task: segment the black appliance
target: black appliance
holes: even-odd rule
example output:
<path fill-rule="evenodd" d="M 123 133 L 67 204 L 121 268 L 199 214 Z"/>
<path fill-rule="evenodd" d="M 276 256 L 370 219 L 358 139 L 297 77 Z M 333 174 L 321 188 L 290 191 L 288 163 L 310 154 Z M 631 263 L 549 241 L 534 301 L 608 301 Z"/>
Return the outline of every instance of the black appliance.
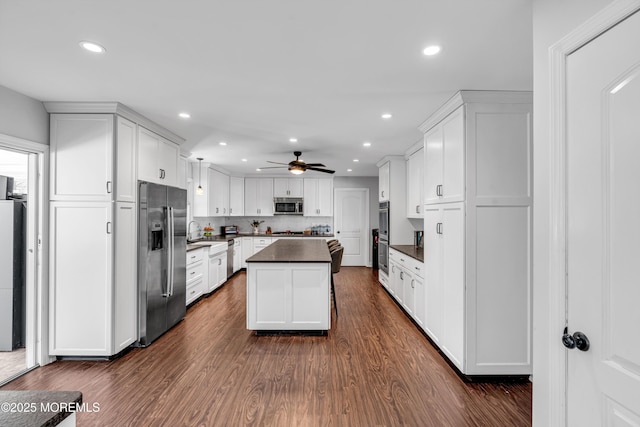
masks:
<path fill-rule="evenodd" d="M 389 201 L 379 203 L 379 228 L 378 251 L 379 270 L 383 271 L 386 274 L 388 274 L 389 231 Z"/>
<path fill-rule="evenodd" d="M 13 198 L 14 178 L 6 176 L 0 175 L 0 200 L 5 200 Z"/>
<path fill-rule="evenodd" d="M 227 226 L 221 226 L 221 235 L 224 236 L 233 235 L 237 235 L 239 232 L 238 227 L 234 225 L 229 225 Z"/>
<path fill-rule="evenodd" d="M 376 270 L 379 268 L 378 251 L 379 229 L 372 229 L 372 268 Z"/>
<path fill-rule="evenodd" d="M 227 279 L 231 277 L 233 275 L 234 259 L 234 249 L 235 239 L 232 238 L 228 240 L 227 255 Z"/>
<path fill-rule="evenodd" d="M 303 215 L 303 198 L 274 198 L 274 215 Z"/>

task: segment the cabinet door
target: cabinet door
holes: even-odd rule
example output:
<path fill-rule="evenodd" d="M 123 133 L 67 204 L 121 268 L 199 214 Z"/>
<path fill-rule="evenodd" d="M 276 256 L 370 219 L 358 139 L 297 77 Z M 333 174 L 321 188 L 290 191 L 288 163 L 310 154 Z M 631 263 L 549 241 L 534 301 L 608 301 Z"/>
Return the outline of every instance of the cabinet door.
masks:
<path fill-rule="evenodd" d="M 220 257 L 210 258 L 208 254 L 206 256 L 206 261 L 208 264 L 208 273 L 207 288 L 207 292 L 210 292 L 217 288 L 220 281 L 220 271 L 219 267 Z"/>
<path fill-rule="evenodd" d="M 273 178 L 274 185 L 274 190 L 273 188 L 274 197 L 289 197 L 289 178 Z"/>
<path fill-rule="evenodd" d="M 138 179 L 141 180 L 157 183 L 161 183 L 161 175 L 159 166 L 158 156 L 160 141 L 160 136 L 140 126 L 138 128 Z"/>
<path fill-rule="evenodd" d="M 51 200 L 64 200 L 107 201 L 113 199 L 114 118 L 109 114 L 52 114 L 50 118 L 50 130 Z"/>
<path fill-rule="evenodd" d="M 308 179 L 306 178 L 303 180 L 304 184 L 304 199 L 303 210 L 304 216 L 318 216 L 319 209 L 318 206 L 318 190 L 317 179 Z"/>
<path fill-rule="evenodd" d="M 258 183 L 259 179 L 255 178 L 245 178 L 245 191 L 244 202 L 245 216 L 253 216 L 258 215 Z"/>
<path fill-rule="evenodd" d="M 247 268 L 247 266 L 246 259 L 253 255 L 253 238 L 251 237 L 242 237 L 242 243 L 241 241 L 242 248 L 241 253 L 242 251 L 242 268 Z"/>
<path fill-rule="evenodd" d="M 407 218 L 423 218 L 423 200 L 424 178 L 423 169 L 424 171 L 424 150 L 421 149 L 411 155 L 407 161 Z"/>
<path fill-rule="evenodd" d="M 443 164 L 443 154 L 442 125 L 437 125 L 425 134 L 424 169 L 424 204 L 440 203 L 440 187 L 442 178 Z"/>
<path fill-rule="evenodd" d="M 160 174 L 160 183 L 171 186 L 178 186 L 178 167 L 179 149 L 177 145 L 165 138 L 159 137 L 158 151 L 156 155 L 157 155 L 159 159 L 158 163 Z"/>
<path fill-rule="evenodd" d="M 403 307 L 408 314 L 412 317 L 414 316 L 414 310 L 415 281 L 413 275 L 406 270 L 402 268 L 400 277 L 402 282 L 403 290 L 403 302 L 402 300 Z"/>
<path fill-rule="evenodd" d="M 115 280 L 113 300 L 113 307 L 114 311 L 113 322 L 114 326 L 113 335 L 114 346 L 113 353 L 119 353 L 138 339 L 137 316 L 138 311 L 137 300 L 137 247 L 135 238 L 137 229 L 137 209 L 135 203 L 116 203 L 115 218 L 115 242 L 116 246 L 115 255 Z"/>
<path fill-rule="evenodd" d="M 424 259 L 425 263 L 424 267 L 425 275 L 425 307 L 426 313 L 424 325 L 424 330 L 434 342 L 439 343 L 442 334 L 443 298 L 442 257 L 442 235 L 439 234 L 441 219 L 440 205 L 427 205 L 425 209 L 424 234 Z"/>
<path fill-rule="evenodd" d="M 108 356 L 112 354 L 112 322 L 111 309 L 113 302 L 112 286 L 113 280 L 113 205 L 109 202 L 52 202 L 50 209 L 51 238 L 50 243 L 50 281 L 49 350 L 51 355 L 76 356 Z M 81 235 L 82 244 L 77 243 Z"/>
<path fill-rule="evenodd" d="M 211 169 L 208 172 L 209 181 L 208 179 L 209 188 L 211 193 L 210 199 L 211 201 L 209 215 L 212 216 L 228 216 L 229 204 L 229 176 L 215 170 Z"/>
<path fill-rule="evenodd" d="M 333 181 L 330 179 L 318 179 L 317 182 L 318 187 L 317 194 L 317 202 L 318 216 L 333 216 Z"/>
<path fill-rule="evenodd" d="M 424 329 L 425 310 L 425 288 L 424 279 L 423 279 L 416 275 L 413 275 L 414 284 L 413 288 L 414 294 L 414 308 L 413 317 L 416 322 Z"/>
<path fill-rule="evenodd" d="M 218 258 L 217 269 L 218 267 L 218 282 L 216 287 L 218 287 L 225 283 L 227 279 L 227 254 L 226 252 L 221 254 Z"/>
<path fill-rule="evenodd" d="M 267 179 L 258 179 L 258 185 L 257 202 L 259 211 L 258 214 L 260 216 L 274 216 L 273 195 L 273 179 L 265 178 Z"/>
<path fill-rule="evenodd" d="M 460 107 L 446 119 L 443 122 L 442 130 L 443 134 L 443 168 L 441 196 L 441 202 L 452 202 L 464 200 L 464 173 L 465 163 L 464 159 L 465 151 L 464 107 Z"/>
<path fill-rule="evenodd" d="M 303 180 L 301 179 L 289 179 L 288 186 L 288 197 L 303 197 Z"/>
<path fill-rule="evenodd" d="M 442 349 L 459 368 L 464 371 L 463 363 L 464 347 L 465 270 L 464 243 L 464 214 L 463 203 L 446 204 L 442 208 L 442 225 L 440 230 L 442 238 L 442 297 L 443 319 Z"/>
<path fill-rule="evenodd" d="M 382 165 L 379 169 L 379 201 L 389 201 L 390 173 L 390 162 L 386 162 L 386 163 Z"/>
<path fill-rule="evenodd" d="M 244 178 L 238 177 L 230 177 L 229 192 L 229 216 L 244 216 L 244 188 L 245 190 Z"/>
<path fill-rule="evenodd" d="M 137 194 L 137 180 L 136 176 L 137 154 L 137 126 L 134 122 L 117 116 L 116 139 L 116 157 L 117 161 L 116 166 L 116 180 L 115 185 L 116 197 L 116 201 L 123 202 L 135 202 Z"/>

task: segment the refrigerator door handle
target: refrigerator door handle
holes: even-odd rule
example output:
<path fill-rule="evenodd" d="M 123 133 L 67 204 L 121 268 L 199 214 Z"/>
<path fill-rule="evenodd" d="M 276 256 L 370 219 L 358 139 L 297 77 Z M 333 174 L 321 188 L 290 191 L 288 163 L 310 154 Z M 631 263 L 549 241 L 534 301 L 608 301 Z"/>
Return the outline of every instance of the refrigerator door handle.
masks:
<path fill-rule="evenodd" d="M 169 237 L 169 248 L 168 253 L 169 257 L 168 268 L 168 295 L 169 297 L 173 295 L 174 289 L 174 239 L 175 241 L 174 232 L 174 228 L 175 224 L 174 219 L 174 209 L 171 205 L 168 208 L 168 215 L 169 231 L 168 229 Z"/>

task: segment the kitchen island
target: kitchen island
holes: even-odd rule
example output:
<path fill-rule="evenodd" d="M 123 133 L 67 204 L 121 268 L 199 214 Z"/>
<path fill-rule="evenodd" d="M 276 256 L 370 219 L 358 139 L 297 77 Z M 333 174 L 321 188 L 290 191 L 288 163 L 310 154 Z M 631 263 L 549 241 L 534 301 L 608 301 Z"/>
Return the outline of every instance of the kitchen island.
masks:
<path fill-rule="evenodd" d="M 280 239 L 254 255 L 247 259 L 247 329 L 255 330 L 259 333 L 292 332 L 326 333 L 330 328 L 330 299 L 331 257 L 325 240 L 305 239 Z"/>

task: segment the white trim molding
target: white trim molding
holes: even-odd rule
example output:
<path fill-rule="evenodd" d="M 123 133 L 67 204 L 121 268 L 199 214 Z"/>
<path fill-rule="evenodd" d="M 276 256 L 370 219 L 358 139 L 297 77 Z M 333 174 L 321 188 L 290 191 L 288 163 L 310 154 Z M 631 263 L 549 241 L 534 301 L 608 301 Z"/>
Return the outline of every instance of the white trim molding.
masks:
<path fill-rule="evenodd" d="M 563 427 L 567 426 L 566 399 L 567 371 L 567 354 L 559 339 L 566 320 L 566 247 L 567 242 L 566 207 L 567 200 L 566 173 L 566 114 L 567 98 L 566 65 L 568 56 L 640 9 L 640 0 L 618 0 L 613 2 L 555 44 L 549 50 L 550 95 L 549 106 L 549 141 L 550 147 L 548 165 L 550 175 L 549 212 L 549 298 L 548 303 L 550 320 L 546 346 L 549 350 L 548 371 L 544 380 L 549 386 L 546 405 L 549 409 L 549 425 Z"/>

